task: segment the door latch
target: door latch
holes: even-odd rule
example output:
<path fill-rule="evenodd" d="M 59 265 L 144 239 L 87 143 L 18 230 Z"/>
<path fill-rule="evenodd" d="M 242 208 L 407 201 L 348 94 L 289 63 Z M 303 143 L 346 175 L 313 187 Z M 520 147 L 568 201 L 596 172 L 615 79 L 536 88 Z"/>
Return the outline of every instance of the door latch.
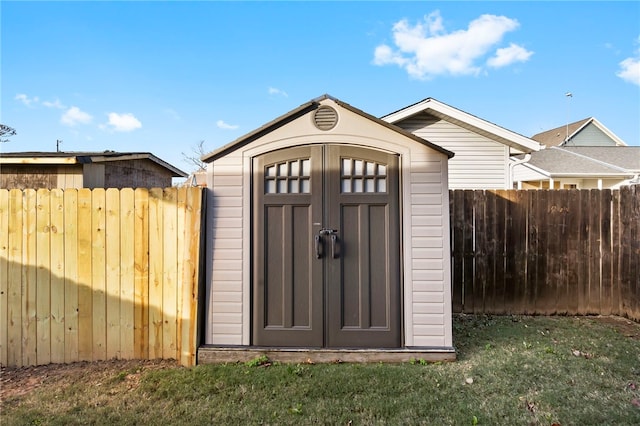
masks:
<path fill-rule="evenodd" d="M 330 236 L 331 240 L 331 246 L 332 258 L 338 258 L 340 255 L 339 251 L 338 230 L 326 228 L 322 228 L 319 232 L 319 235 L 315 236 L 315 240 L 316 258 L 320 259 L 323 255 L 323 236 Z"/>

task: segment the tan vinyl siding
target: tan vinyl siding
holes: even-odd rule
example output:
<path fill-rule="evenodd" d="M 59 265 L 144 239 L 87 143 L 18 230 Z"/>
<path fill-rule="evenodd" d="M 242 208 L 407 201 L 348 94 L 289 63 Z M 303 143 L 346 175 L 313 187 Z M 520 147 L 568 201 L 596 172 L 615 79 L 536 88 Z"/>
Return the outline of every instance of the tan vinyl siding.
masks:
<path fill-rule="evenodd" d="M 442 156 L 420 153 L 412 155 L 411 168 L 410 198 L 411 218 L 411 253 L 410 266 L 412 278 L 411 316 L 412 338 L 411 346 L 446 346 L 444 326 L 445 320 L 443 303 L 444 297 L 443 289 L 444 247 L 443 195 L 446 190 L 442 183 L 443 161 Z"/>
<path fill-rule="evenodd" d="M 449 160 L 449 189 L 506 189 L 508 185 L 508 164 L 509 148 L 502 144 L 443 120 L 424 114 L 403 121 L 396 124 L 418 136 L 455 153 L 454 157 Z"/>
<path fill-rule="evenodd" d="M 220 344 L 242 344 L 243 310 L 242 298 L 243 294 L 243 196 L 242 157 L 230 155 L 213 162 L 212 207 L 210 211 L 212 237 L 210 241 L 212 245 L 212 257 L 208 263 L 208 269 L 211 273 L 208 312 L 215 312 L 205 324 L 205 339 L 207 343 Z"/>

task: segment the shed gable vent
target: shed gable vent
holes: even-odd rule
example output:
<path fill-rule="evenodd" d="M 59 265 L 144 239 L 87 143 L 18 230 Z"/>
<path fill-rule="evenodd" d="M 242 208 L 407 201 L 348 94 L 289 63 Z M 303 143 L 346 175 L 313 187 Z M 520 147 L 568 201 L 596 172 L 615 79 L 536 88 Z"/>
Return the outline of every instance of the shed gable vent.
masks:
<path fill-rule="evenodd" d="M 332 129 L 337 124 L 338 118 L 337 111 L 333 108 L 329 106 L 321 105 L 315 112 L 313 116 L 314 125 L 320 130 L 326 131 Z"/>

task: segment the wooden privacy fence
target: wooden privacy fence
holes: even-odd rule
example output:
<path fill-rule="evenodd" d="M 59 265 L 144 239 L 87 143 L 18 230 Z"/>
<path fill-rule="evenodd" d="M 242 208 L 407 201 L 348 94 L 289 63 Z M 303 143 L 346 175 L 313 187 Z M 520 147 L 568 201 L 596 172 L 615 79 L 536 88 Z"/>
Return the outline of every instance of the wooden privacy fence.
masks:
<path fill-rule="evenodd" d="M 203 192 L 201 188 L 168 188 L 164 189 L 108 189 L 0 190 L 0 363 L 5 366 L 22 366 L 113 359 L 177 359 L 184 365 L 193 365 L 196 359 L 197 341 L 197 309 L 200 256 L 201 217 Z"/>
<path fill-rule="evenodd" d="M 476 313 L 557 314 L 584 314 L 621 315 L 640 321 L 640 186 L 625 186 L 618 190 L 553 190 L 505 191 L 462 190 L 450 191 L 450 203 L 453 285 L 453 312 Z"/>

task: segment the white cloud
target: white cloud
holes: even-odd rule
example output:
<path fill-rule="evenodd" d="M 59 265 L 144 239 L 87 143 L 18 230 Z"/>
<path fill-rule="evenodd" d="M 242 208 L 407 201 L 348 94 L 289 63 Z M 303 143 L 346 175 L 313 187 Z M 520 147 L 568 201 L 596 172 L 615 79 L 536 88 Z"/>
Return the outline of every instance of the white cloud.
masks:
<path fill-rule="evenodd" d="M 90 114 L 82 111 L 76 106 L 72 106 L 62 115 L 61 119 L 61 123 L 72 127 L 78 124 L 87 124 L 91 122 L 93 118 Z"/>
<path fill-rule="evenodd" d="M 121 114 L 112 112 L 107 115 L 109 119 L 107 125 L 100 128 L 107 128 L 114 131 L 121 132 L 129 132 L 141 128 L 142 124 L 133 114 L 129 113 L 125 113 Z"/>
<path fill-rule="evenodd" d="M 50 101 L 44 101 L 43 100 L 42 105 L 49 108 L 64 109 L 67 107 L 61 103 L 59 99 L 56 99 L 56 100 L 52 102 Z"/>
<path fill-rule="evenodd" d="M 230 130 L 234 130 L 238 128 L 240 126 L 236 125 L 231 125 L 227 123 L 222 120 L 218 120 L 216 123 L 216 126 L 221 129 Z"/>
<path fill-rule="evenodd" d="M 507 32 L 513 31 L 519 27 L 518 21 L 507 17 L 485 14 L 469 23 L 468 29 L 446 32 L 440 12 L 436 11 L 424 17 L 424 22 L 418 22 L 414 27 L 405 19 L 395 23 L 392 30 L 395 48 L 383 44 L 375 48 L 374 65 L 397 65 L 406 70 L 410 76 L 421 79 L 429 79 L 439 75 L 478 75 L 483 67 L 482 60 L 502 39 Z M 520 61 L 528 59 L 533 52 L 529 52 L 522 48 L 518 51 L 512 46 L 496 53 L 491 61 L 494 67 L 507 65 L 506 61 L 511 54 L 511 61 Z"/>
<path fill-rule="evenodd" d="M 620 71 L 616 75 L 626 81 L 633 84 L 640 86 L 640 49 L 637 49 L 635 57 L 630 57 L 626 59 L 619 63 L 620 67 Z M 640 44 L 640 35 L 636 41 L 637 44 Z"/>
<path fill-rule="evenodd" d="M 271 95 L 279 95 L 284 97 L 288 97 L 288 94 L 284 91 L 277 88 L 271 87 L 268 88 L 268 93 Z"/>
<path fill-rule="evenodd" d="M 633 84 L 640 86 L 640 58 L 628 58 L 619 63 L 621 69 L 616 75 L 626 81 Z"/>
<path fill-rule="evenodd" d="M 498 68 L 510 65 L 517 62 L 525 62 L 532 56 L 533 52 L 529 51 L 522 47 L 511 42 L 510 47 L 497 49 L 495 55 L 487 61 L 487 65 L 491 67 Z"/>
<path fill-rule="evenodd" d="M 18 94 L 15 96 L 15 100 L 22 102 L 25 106 L 29 107 L 33 104 L 37 104 L 39 102 L 39 98 L 37 96 L 32 98 L 30 98 L 25 94 Z"/>

